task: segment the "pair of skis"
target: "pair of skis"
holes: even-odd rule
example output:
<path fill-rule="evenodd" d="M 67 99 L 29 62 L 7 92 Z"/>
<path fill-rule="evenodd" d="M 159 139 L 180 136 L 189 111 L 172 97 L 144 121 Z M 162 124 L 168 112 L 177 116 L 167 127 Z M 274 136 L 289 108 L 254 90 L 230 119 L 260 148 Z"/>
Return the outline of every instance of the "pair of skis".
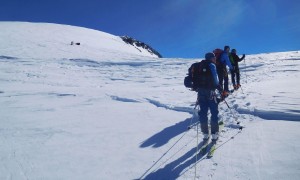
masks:
<path fill-rule="evenodd" d="M 212 158 L 216 149 L 217 144 L 217 140 L 212 140 L 210 143 L 209 139 L 207 140 L 203 140 L 206 141 L 202 147 L 200 148 L 199 152 L 199 156 L 202 157 L 206 157 L 208 159 Z"/>
<path fill-rule="evenodd" d="M 203 140 L 204 142 L 200 149 L 199 148 L 199 153 L 200 157 L 204 157 L 206 154 L 206 158 L 212 158 L 216 149 L 218 139 L 213 139 L 211 142 L 210 139 L 205 139 Z M 221 121 L 218 123 L 219 127 L 219 132 L 222 132 L 222 130 L 224 127 L 224 123 L 225 122 Z"/>

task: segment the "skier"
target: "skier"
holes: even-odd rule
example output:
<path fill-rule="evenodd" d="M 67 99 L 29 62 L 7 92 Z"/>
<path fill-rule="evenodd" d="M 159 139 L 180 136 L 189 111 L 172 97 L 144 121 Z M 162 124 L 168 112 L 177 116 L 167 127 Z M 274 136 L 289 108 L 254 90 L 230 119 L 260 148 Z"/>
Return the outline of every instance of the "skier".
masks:
<path fill-rule="evenodd" d="M 215 90 L 217 89 L 221 92 L 223 91 L 222 90 L 221 86 L 220 86 L 215 64 L 216 62 L 216 58 L 214 54 L 215 53 L 206 53 L 205 56 L 205 60 L 202 61 L 204 65 L 200 66 L 200 70 L 202 73 L 201 75 L 202 77 L 198 79 L 198 84 L 200 85 L 198 89 L 198 102 L 200 107 L 200 111 L 198 112 L 199 116 L 199 120 L 201 125 L 201 130 L 204 136 L 204 140 L 208 140 L 209 138 L 208 119 L 207 115 L 208 113 L 208 109 L 210 109 L 211 115 L 211 133 L 213 141 L 218 139 L 219 128 L 218 123 L 218 104 L 216 95 Z"/>
<path fill-rule="evenodd" d="M 233 86 L 235 90 L 239 88 L 241 86 L 240 83 L 240 75 L 238 62 L 240 62 L 245 58 L 245 54 L 243 54 L 242 58 L 238 58 L 240 57 L 236 54 L 236 49 L 232 49 L 230 54 L 229 56 L 232 66 L 233 66 L 233 70 L 231 70 L 231 75 Z M 237 81 L 236 82 L 235 80 L 235 76 L 236 78 Z M 237 82 L 237 85 L 236 83 Z"/>
<path fill-rule="evenodd" d="M 221 64 L 219 69 L 218 67 L 218 75 L 221 87 L 223 88 L 223 80 L 224 82 L 224 89 L 223 96 L 226 97 L 229 95 L 228 78 L 228 73 L 226 68 L 226 64 L 229 67 L 230 71 L 234 69 L 233 68 L 229 59 L 230 46 L 225 46 L 220 58 L 220 62 Z"/>

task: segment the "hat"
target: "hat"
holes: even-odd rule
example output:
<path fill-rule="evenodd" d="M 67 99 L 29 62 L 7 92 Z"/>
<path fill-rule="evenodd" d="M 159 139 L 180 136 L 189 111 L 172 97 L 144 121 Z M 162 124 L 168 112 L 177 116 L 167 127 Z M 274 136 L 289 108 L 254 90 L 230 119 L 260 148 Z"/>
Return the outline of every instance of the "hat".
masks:
<path fill-rule="evenodd" d="M 205 59 L 207 60 L 211 60 L 211 58 L 215 57 L 215 54 L 210 52 L 205 54 Z"/>
<path fill-rule="evenodd" d="M 236 53 L 236 49 L 232 49 L 231 52 L 232 53 Z"/>
<path fill-rule="evenodd" d="M 224 51 L 229 48 L 230 50 L 230 46 L 226 45 L 225 47 L 224 45 Z"/>

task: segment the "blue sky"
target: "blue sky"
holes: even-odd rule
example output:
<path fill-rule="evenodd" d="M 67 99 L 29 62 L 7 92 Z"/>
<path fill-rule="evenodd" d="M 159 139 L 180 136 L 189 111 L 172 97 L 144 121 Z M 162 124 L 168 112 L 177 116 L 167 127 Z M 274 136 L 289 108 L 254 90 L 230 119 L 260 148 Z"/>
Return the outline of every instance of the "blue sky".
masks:
<path fill-rule="evenodd" d="M 79 26 L 95 29 L 116 35 L 128 35 L 144 42 L 148 44 L 158 51 L 165 57 L 173 57 L 194 58 L 203 57 L 205 53 L 219 47 L 222 48 L 226 45 L 236 48 L 239 54 L 254 54 L 267 52 L 271 52 L 295 50 L 300 50 L 300 1 L 294 0 L 190 0 L 80 0 L 1 0 L 0 13 L 0 21 L 17 21 L 44 22 L 64 24 Z"/>

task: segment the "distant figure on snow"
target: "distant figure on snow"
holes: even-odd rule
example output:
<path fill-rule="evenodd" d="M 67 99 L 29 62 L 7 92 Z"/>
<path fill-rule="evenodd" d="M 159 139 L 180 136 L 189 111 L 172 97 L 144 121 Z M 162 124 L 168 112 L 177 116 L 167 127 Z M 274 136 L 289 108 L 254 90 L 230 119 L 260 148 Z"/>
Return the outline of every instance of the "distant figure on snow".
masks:
<path fill-rule="evenodd" d="M 70 45 L 74 45 L 74 43 L 72 40 Z M 76 45 L 80 45 L 80 43 L 78 42 L 76 43 L 75 44 Z"/>

